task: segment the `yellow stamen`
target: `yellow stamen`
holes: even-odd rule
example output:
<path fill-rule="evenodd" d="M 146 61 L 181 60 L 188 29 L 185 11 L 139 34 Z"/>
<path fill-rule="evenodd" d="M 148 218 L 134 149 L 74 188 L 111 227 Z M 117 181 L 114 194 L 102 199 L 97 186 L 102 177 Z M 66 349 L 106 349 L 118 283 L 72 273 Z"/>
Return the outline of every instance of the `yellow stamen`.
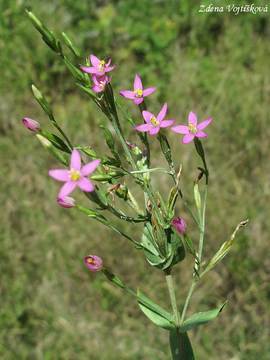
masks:
<path fill-rule="evenodd" d="M 76 181 L 80 179 L 81 175 L 79 171 L 74 169 L 71 169 L 69 173 L 69 176 L 72 181 Z"/>
<path fill-rule="evenodd" d="M 94 265 L 95 264 L 95 260 L 93 258 L 89 257 L 90 258 L 87 258 L 86 262 L 89 264 L 93 264 Z"/>
<path fill-rule="evenodd" d="M 157 118 L 153 116 L 150 120 L 151 124 L 155 126 L 158 126 L 159 125 L 159 121 L 156 119 Z"/>
<path fill-rule="evenodd" d="M 143 90 L 141 89 L 136 89 L 134 92 L 136 97 L 142 97 L 143 95 Z"/>
<path fill-rule="evenodd" d="M 196 126 L 194 124 L 190 123 L 189 122 L 188 128 L 190 133 L 195 134 L 196 134 L 197 130 Z"/>
<path fill-rule="evenodd" d="M 105 61 L 103 60 L 101 60 L 99 64 L 99 70 L 102 71 L 104 69 L 105 65 Z"/>

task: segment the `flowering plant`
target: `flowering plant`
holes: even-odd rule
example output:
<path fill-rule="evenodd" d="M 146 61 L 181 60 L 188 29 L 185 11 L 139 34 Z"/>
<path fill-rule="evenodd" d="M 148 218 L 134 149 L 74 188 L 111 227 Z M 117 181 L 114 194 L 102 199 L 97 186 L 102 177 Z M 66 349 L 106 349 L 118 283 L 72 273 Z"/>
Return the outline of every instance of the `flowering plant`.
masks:
<path fill-rule="evenodd" d="M 63 61 L 74 78 L 77 86 L 88 96 L 106 117 L 110 126 L 102 128 L 105 141 L 110 151 L 110 156 L 101 155 L 91 148 L 74 144 L 59 125 L 55 117 L 51 106 L 42 93 L 33 84 L 32 89 L 34 96 L 47 115 L 53 127 L 58 131 L 58 135 L 52 132 L 44 131 L 38 122 L 27 117 L 23 118 L 23 125 L 35 134 L 41 143 L 65 169 L 50 169 L 49 176 L 56 180 L 64 183 L 57 196 L 57 203 L 64 208 L 74 208 L 106 226 L 129 241 L 146 259 L 149 265 L 163 272 L 167 285 L 172 311 L 164 309 L 140 291 L 131 288 L 108 268 L 101 257 L 93 254 L 85 256 L 84 263 L 91 272 L 100 272 L 111 282 L 134 297 L 145 316 L 157 326 L 169 331 L 171 353 L 172 359 L 190 360 L 195 358 L 188 334 L 189 331 L 212 320 L 218 316 L 226 302 L 206 312 L 198 312 L 187 317 L 187 312 L 193 292 L 202 278 L 224 258 L 233 245 L 237 231 L 246 224 L 247 220 L 239 223 L 230 238 L 222 244 L 215 254 L 208 261 L 203 261 L 207 194 L 209 182 L 209 171 L 203 145 L 200 139 L 208 137 L 204 130 L 212 122 L 211 117 L 199 123 L 195 112 L 189 112 L 187 125 L 177 125 L 173 119 L 167 119 L 168 108 L 166 102 L 156 116 L 146 108 L 145 98 L 157 91 L 155 87 L 144 88 L 140 76 L 135 74 L 133 90 L 121 90 L 119 95 L 131 100 L 139 108 L 138 116 L 141 120 L 135 121 L 123 111 L 113 91 L 111 73 L 115 68 L 110 59 L 102 60 L 91 54 L 85 65 L 79 64 L 80 54 L 67 35 L 63 33 L 63 43 L 31 12 L 27 11 L 28 16 L 46 43 Z M 174 163 L 171 148 L 165 132 L 169 131 L 183 135 L 182 144 L 194 142 L 195 148 L 201 162 L 198 175 L 194 182 L 194 202 L 188 201 L 181 184 L 181 166 Z M 173 271 L 188 255 L 193 258 L 192 281 L 182 309 L 178 308 L 173 279 Z M 105 210 L 124 222 L 143 224 L 142 236 L 139 240 L 124 232 L 107 218 Z M 152 175 L 156 172 L 164 172 L 171 180 L 172 184 L 166 199 L 152 186 Z M 167 168 L 151 167 L 151 144 L 155 136 L 159 143 L 161 151 L 167 163 Z M 189 228 L 183 216 L 174 213 L 178 199 L 189 215 L 194 225 L 198 228 L 199 236 L 198 243 L 189 237 Z M 137 135 L 141 145 L 131 143 L 126 139 L 122 124 L 123 118 L 130 124 Z M 71 195 L 76 188 L 83 192 L 91 202 L 91 207 L 78 204 Z M 132 209 L 131 214 L 116 206 L 110 196 L 111 192 Z M 77 60 L 75 65 L 68 57 L 63 44 L 72 52 Z M 136 197 L 131 190 L 132 185 L 126 185 L 130 179 L 136 186 Z M 140 204 L 139 191 L 144 195 L 144 205 Z"/>

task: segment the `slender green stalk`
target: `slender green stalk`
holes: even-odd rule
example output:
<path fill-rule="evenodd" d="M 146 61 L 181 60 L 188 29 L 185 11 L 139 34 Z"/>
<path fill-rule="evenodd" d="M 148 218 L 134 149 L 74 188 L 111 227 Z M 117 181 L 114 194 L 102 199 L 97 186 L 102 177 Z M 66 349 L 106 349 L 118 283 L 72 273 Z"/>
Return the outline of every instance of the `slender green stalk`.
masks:
<path fill-rule="evenodd" d="M 172 273 L 166 273 L 165 278 L 166 276 L 166 281 L 169 293 L 172 309 L 173 310 L 176 327 L 179 327 L 180 325 L 180 317 L 177 305 L 176 297 L 175 292 L 173 278 L 171 274 Z"/>
<path fill-rule="evenodd" d="M 187 296 L 185 302 L 181 316 L 180 324 L 181 322 L 181 325 L 184 321 L 187 309 L 191 298 L 194 290 L 196 286 L 197 281 L 194 279 L 193 279 Z"/>

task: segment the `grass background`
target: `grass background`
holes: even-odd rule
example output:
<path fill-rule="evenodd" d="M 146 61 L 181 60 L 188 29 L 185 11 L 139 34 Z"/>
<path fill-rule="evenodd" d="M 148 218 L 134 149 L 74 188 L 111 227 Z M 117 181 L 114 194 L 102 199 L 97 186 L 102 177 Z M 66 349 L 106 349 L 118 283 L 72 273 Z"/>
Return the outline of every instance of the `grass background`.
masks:
<path fill-rule="evenodd" d="M 192 300 L 190 313 L 208 309 L 228 299 L 229 303 L 217 320 L 193 332 L 191 336 L 198 359 L 269 360 L 269 199 L 270 192 L 269 177 L 269 111 L 270 79 L 269 66 L 270 44 L 269 14 L 199 14 L 196 1 L 128 0 L 111 1 L 61 0 L 52 2 L 3 0 L 0 4 L 0 62 L 1 70 L 0 93 L 1 222 L 0 227 L 0 358 L 6 359 L 77 359 L 112 360 L 116 359 L 159 360 L 168 359 L 167 333 L 154 327 L 142 314 L 133 300 L 108 284 L 102 277 L 89 274 L 82 264 L 84 254 L 96 253 L 132 287 L 138 286 L 163 306 L 169 306 L 164 278 L 158 271 L 150 268 L 141 255 L 124 240 L 73 210 L 65 211 L 54 203 L 58 185 L 47 177 L 48 169 L 57 164 L 21 125 L 20 120 L 25 115 L 39 120 L 44 128 L 49 128 L 48 120 L 31 96 L 30 85 L 34 82 L 52 102 L 57 119 L 75 143 L 89 145 L 104 153 L 105 147 L 97 125 L 105 120 L 75 85 L 61 62 L 42 41 L 23 12 L 29 6 L 54 32 L 66 31 L 85 55 L 95 53 L 102 57 L 111 55 L 117 67 L 113 75 L 113 85 L 117 91 L 131 86 L 135 72 L 140 73 L 146 85 L 157 85 L 158 90 L 147 103 L 155 113 L 166 100 L 169 104 L 170 116 L 176 118 L 178 123 L 183 122 L 192 108 L 202 119 L 210 115 L 215 119 L 209 128 L 209 138 L 204 141 L 212 177 L 207 213 L 207 232 L 205 257 L 209 258 L 229 235 L 240 220 L 250 218 L 250 225 L 239 236 L 232 253 L 203 281 Z M 175 162 L 183 164 L 183 182 L 187 193 L 192 197 L 192 181 L 196 175 L 197 158 L 192 146 L 183 146 L 174 134 L 170 138 L 174 151 Z M 191 273 L 191 259 L 175 267 L 179 304 L 183 305 Z M 164 176 L 155 176 L 154 185 L 166 193 L 170 184 Z M 197 233 L 179 201 L 177 209 L 188 221 L 191 235 L 196 239 Z M 153 140 L 154 165 L 162 161 L 157 142 Z M 130 103 L 122 101 L 139 123 L 139 115 Z M 139 238 L 141 226 L 125 226 Z M 127 137 L 132 140 L 135 134 L 126 126 Z"/>

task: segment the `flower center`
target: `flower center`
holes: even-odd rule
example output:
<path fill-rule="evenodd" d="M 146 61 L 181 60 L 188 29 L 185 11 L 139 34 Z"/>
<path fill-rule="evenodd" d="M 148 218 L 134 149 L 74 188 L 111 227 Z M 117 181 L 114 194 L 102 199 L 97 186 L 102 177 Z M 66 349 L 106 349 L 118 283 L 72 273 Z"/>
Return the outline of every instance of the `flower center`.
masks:
<path fill-rule="evenodd" d="M 90 264 L 95 265 L 95 261 L 92 257 L 88 257 L 86 260 L 87 263 Z"/>
<path fill-rule="evenodd" d="M 79 171 L 74 169 L 71 169 L 69 173 L 69 176 L 72 181 L 78 181 L 80 179 L 81 175 Z"/>
<path fill-rule="evenodd" d="M 157 117 L 152 116 L 154 117 L 151 117 L 150 121 L 153 126 L 158 126 L 159 125 L 159 121 L 155 118 Z"/>
<path fill-rule="evenodd" d="M 98 67 L 99 69 L 99 71 L 103 71 L 105 66 L 105 61 L 103 60 L 101 60 Z"/>
<path fill-rule="evenodd" d="M 143 96 L 143 90 L 141 89 L 136 89 L 135 91 L 134 89 L 135 96 L 139 98 Z"/>
<path fill-rule="evenodd" d="M 188 128 L 190 133 L 195 134 L 197 133 L 197 128 L 194 124 L 190 123 L 189 122 Z"/>

